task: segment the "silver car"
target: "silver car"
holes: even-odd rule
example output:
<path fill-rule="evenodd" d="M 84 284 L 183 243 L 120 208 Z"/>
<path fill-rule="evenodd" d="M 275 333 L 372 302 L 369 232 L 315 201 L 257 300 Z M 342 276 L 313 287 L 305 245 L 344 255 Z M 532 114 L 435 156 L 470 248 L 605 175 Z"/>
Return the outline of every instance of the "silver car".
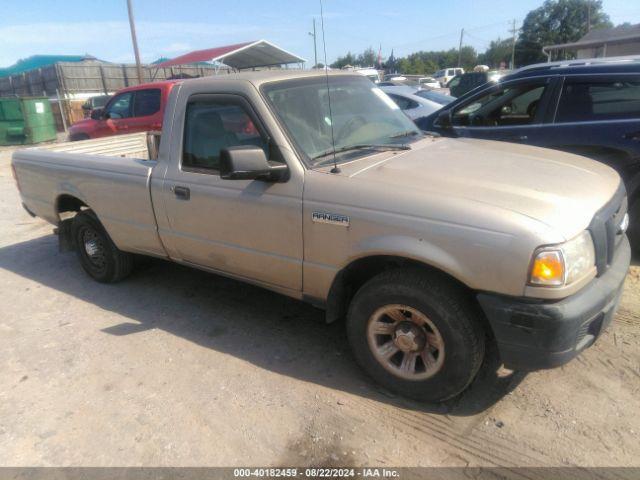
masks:
<path fill-rule="evenodd" d="M 407 116 L 413 120 L 432 114 L 443 107 L 443 105 L 432 100 L 416 95 L 416 89 L 408 86 L 384 86 L 380 89 L 387 94 L 400 108 Z"/>

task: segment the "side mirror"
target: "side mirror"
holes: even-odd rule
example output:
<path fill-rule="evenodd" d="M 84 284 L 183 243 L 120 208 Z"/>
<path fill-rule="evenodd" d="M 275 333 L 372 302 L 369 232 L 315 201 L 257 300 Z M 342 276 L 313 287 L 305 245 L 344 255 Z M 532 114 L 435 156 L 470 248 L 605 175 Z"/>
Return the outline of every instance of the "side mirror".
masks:
<path fill-rule="evenodd" d="M 452 114 L 451 110 L 446 110 L 438 114 L 435 124 L 435 126 L 445 129 L 449 129 L 452 128 Z"/>
<path fill-rule="evenodd" d="M 92 109 L 91 104 L 89 103 L 85 103 L 81 105 L 82 110 L 88 111 L 91 111 Z"/>
<path fill-rule="evenodd" d="M 270 164 L 263 149 L 255 146 L 235 146 L 221 150 L 219 166 L 221 179 L 230 180 L 259 180 L 276 182 L 286 180 L 288 172 L 288 168 L 286 164 Z"/>
<path fill-rule="evenodd" d="M 100 120 L 105 114 L 104 110 L 101 108 L 97 108 L 93 110 L 92 110 L 90 114 L 90 118 L 94 120 Z"/>

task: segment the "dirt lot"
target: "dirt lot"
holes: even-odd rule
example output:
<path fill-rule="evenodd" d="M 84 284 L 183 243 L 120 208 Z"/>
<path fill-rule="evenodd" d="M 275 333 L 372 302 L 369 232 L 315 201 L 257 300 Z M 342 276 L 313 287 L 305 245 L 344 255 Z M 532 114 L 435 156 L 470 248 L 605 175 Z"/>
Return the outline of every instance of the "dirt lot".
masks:
<path fill-rule="evenodd" d="M 379 389 L 361 373 L 351 358 L 341 324 L 323 325 L 321 313 L 312 307 L 254 287 L 160 261 L 151 261 L 137 269 L 131 278 L 117 285 L 96 284 L 84 274 L 73 254 L 59 254 L 51 226 L 30 217 L 21 209 L 9 168 L 10 152 L 0 152 L 0 411 L 0 465 L 112 466 L 359 465 L 398 466 L 508 466 L 559 465 L 640 466 L 640 266 L 632 267 L 616 322 L 594 347 L 564 368 L 527 375 L 497 376 L 493 367 L 485 369 L 492 388 L 474 388 L 464 399 L 444 406 L 423 405 L 399 398 Z"/>

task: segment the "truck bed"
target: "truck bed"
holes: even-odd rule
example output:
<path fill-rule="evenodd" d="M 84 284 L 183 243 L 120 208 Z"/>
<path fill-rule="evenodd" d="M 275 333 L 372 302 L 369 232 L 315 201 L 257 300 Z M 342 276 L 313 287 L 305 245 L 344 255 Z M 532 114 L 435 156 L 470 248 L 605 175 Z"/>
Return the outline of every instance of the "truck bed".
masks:
<path fill-rule="evenodd" d="M 143 132 L 78 141 L 70 141 L 39 146 L 32 148 L 39 150 L 46 150 L 52 152 L 119 157 L 134 158 L 146 160 L 155 160 L 157 157 L 157 145 L 159 144 L 160 132 Z"/>
<path fill-rule="evenodd" d="M 79 200 L 98 215 L 115 243 L 122 250 L 162 256 L 164 251 L 157 234 L 157 227 L 151 202 L 150 187 L 151 174 L 156 163 L 156 147 L 159 134 L 151 132 L 144 132 L 104 138 L 53 144 L 18 150 L 13 154 L 13 163 L 22 193 L 23 202 L 28 211 L 54 224 L 58 224 L 60 217 L 59 205 L 70 198 Z"/>

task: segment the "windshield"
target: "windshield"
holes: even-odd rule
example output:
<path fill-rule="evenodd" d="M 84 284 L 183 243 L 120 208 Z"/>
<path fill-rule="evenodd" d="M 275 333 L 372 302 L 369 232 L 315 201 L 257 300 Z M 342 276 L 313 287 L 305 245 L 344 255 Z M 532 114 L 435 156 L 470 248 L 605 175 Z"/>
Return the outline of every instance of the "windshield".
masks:
<path fill-rule="evenodd" d="M 362 155 L 369 153 L 363 146 L 374 148 L 406 144 L 410 137 L 418 137 L 422 135 L 415 125 L 388 96 L 364 77 L 340 76 L 329 76 L 332 116 L 329 112 L 326 77 L 322 76 L 311 77 L 267 84 L 262 87 L 263 92 L 292 138 L 311 164 L 315 164 L 326 159 L 327 152 L 333 150 L 331 126 L 333 121 L 333 134 L 335 141 L 335 149 L 340 151 L 335 160 L 342 161 L 349 157 L 346 153 Z"/>

